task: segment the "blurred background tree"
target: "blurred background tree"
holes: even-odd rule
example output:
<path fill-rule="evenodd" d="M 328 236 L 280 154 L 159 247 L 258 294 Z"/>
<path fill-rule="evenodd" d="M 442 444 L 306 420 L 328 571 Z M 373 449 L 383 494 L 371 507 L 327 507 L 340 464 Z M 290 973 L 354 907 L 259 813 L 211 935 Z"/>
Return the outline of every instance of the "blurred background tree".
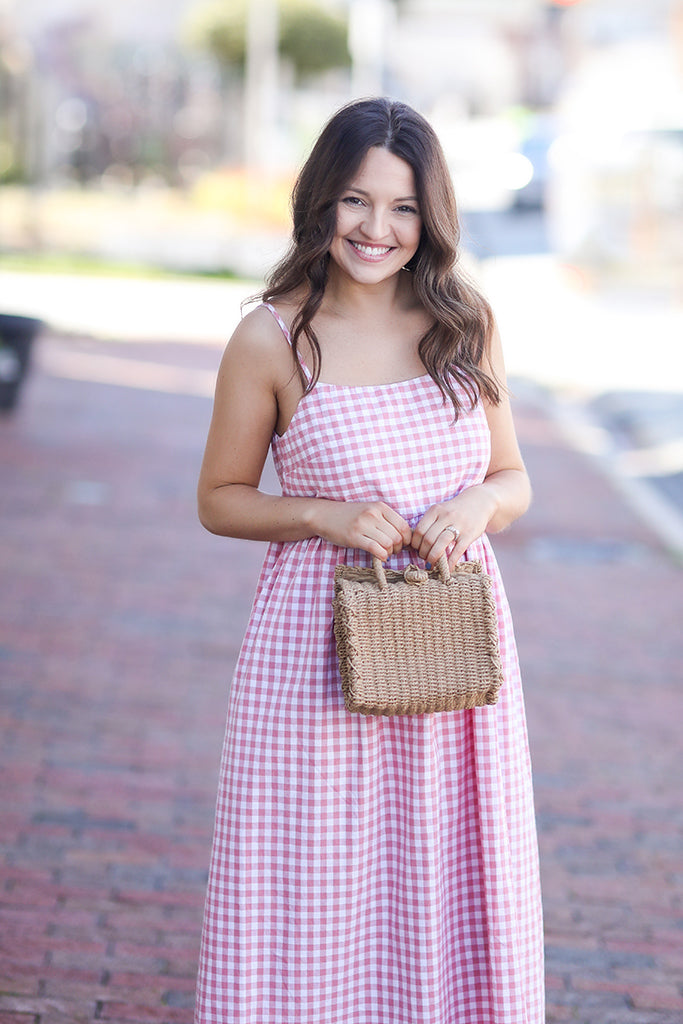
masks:
<path fill-rule="evenodd" d="M 349 66 L 348 30 L 345 18 L 311 0 L 279 0 L 279 36 L 278 47 L 280 58 L 290 63 L 298 80 L 331 69 Z M 194 45 L 210 53 L 222 68 L 244 72 L 247 55 L 247 0 L 234 0 L 229 6 L 222 0 L 209 0 L 194 11 L 188 22 L 188 34 Z"/>

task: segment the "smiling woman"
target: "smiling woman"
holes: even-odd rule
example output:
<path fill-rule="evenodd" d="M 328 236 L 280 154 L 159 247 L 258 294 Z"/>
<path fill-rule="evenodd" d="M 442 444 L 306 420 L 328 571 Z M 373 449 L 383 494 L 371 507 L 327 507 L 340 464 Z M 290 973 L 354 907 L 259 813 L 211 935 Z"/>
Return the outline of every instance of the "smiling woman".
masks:
<path fill-rule="evenodd" d="M 404 300 L 403 312 L 411 308 L 422 313 L 411 324 L 413 331 L 419 328 L 417 346 L 422 373 L 426 370 L 458 412 L 464 399 L 474 404 L 480 393 L 495 404 L 500 397 L 493 365 L 484 357 L 493 332 L 493 317 L 489 304 L 458 268 L 459 224 L 452 184 L 443 151 L 431 126 L 411 107 L 395 103 L 388 120 L 381 101 L 367 101 L 359 118 L 360 104 L 351 104 L 338 112 L 321 134 L 299 176 L 293 194 L 294 231 L 292 248 L 271 275 L 263 298 L 281 304 L 290 317 L 293 351 L 298 357 L 301 344 L 311 372 L 308 380 L 299 362 L 296 369 L 306 391 L 320 378 L 321 358 L 317 329 L 341 279 L 335 271 L 335 251 L 340 257 L 344 247 L 340 235 L 374 249 L 402 241 L 401 262 L 388 253 L 389 281 L 400 267 L 413 273 L 409 281 L 401 274 L 395 281 L 397 298 Z M 345 207 L 359 207 L 365 214 L 355 227 L 346 228 Z M 397 232 L 395 239 L 377 236 L 377 231 Z M 416 249 L 409 255 L 414 241 L 412 230 L 419 228 Z M 377 255 L 381 266 L 386 257 Z M 391 349 L 396 356 L 396 338 Z M 369 279 L 365 284 L 382 284 Z"/>
<path fill-rule="evenodd" d="M 354 103 L 333 117 L 317 141 L 295 187 L 293 246 L 268 283 L 261 306 L 243 318 L 223 355 L 198 491 L 201 522 L 214 533 L 270 541 L 230 696 L 197 989 L 195 1024 L 543 1024 L 542 934 L 534 809 L 519 667 L 505 593 L 487 534 L 509 526 L 529 505 L 529 485 L 512 424 L 499 339 L 488 304 L 457 270 L 458 225 L 452 187 L 439 142 L 425 119 L 406 105 L 378 99 Z M 369 566 L 374 556 L 400 570 L 447 555 L 452 568 L 463 557 L 479 560 L 492 581 L 505 679 L 498 705 L 458 712 L 373 719 L 345 709 L 334 645 L 332 611 L 335 565 Z M 272 496 L 260 490 L 261 474 L 270 448 L 283 492 Z"/>
<path fill-rule="evenodd" d="M 348 273 L 354 280 L 358 274 L 365 283 L 379 282 L 392 275 L 410 261 L 417 251 L 421 235 L 422 221 L 419 213 L 413 171 L 409 164 L 385 148 L 371 147 L 358 172 L 340 198 L 337 209 L 336 230 L 329 252 L 334 267 L 330 268 L 332 278 L 337 273 Z"/>

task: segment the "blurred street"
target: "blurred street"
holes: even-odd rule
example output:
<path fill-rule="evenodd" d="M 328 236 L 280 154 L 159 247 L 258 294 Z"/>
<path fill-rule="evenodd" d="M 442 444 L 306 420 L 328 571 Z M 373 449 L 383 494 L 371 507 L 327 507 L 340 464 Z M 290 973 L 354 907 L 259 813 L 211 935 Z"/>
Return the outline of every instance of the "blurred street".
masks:
<path fill-rule="evenodd" d="M 194 488 L 210 411 L 209 391 L 220 353 L 220 340 L 199 328 L 209 302 L 197 304 L 196 341 L 113 339 L 49 332 L 41 338 L 20 407 L 0 422 L 2 591 L 0 598 L 2 829 L 0 851 L 0 1024 L 189 1023 L 227 690 L 263 552 L 262 545 L 215 538 L 202 531 L 195 516 Z M 592 462 L 566 442 L 536 383 L 516 380 L 518 430 L 534 485 L 535 503 L 525 518 L 494 541 L 511 598 L 525 678 L 541 843 L 546 914 L 549 1024 L 679 1024 L 683 1016 L 683 912 L 681 907 L 680 672 L 683 657 L 681 570 Z M 217 335 L 229 331 L 246 286 L 219 284 Z M 114 324 L 123 307 L 134 324 L 137 307 L 120 291 L 96 292 L 100 317 Z M 170 294 L 150 287 L 146 299 L 164 326 L 174 320 Z M 91 289 L 84 284 L 81 311 Z"/>

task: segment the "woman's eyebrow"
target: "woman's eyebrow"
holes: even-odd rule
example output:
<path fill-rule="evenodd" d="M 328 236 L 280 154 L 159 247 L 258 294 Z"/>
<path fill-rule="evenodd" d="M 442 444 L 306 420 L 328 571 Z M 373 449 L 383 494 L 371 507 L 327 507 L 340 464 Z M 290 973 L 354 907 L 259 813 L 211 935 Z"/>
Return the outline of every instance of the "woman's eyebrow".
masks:
<path fill-rule="evenodd" d="M 360 188 L 353 185 L 347 186 L 347 191 L 352 191 L 364 196 L 368 198 L 370 194 L 366 191 Z M 398 197 L 391 201 L 396 202 L 402 202 L 409 201 L 418 202 L 418 196 L 406 196 L 404 197 Z"/>

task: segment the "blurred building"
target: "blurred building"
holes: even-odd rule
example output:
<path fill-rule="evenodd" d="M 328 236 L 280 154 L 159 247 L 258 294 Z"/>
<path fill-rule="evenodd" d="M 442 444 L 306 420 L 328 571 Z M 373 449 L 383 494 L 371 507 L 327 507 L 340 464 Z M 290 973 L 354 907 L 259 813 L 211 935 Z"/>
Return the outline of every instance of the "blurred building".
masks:
<path fill-rule="evenodd" d="M 20 108 L 23 132 L 17 134 L 17 118 L 5 120 L 3 164 L 12 164 L 16 176 L 46 179 L 67 175 L 86 182 L 110 169 L 112 174 L 132 172 L 136 180 L 152 172 L 188 172 L 221 160 L 238 161 L 242 148 L 238 75 L 231 81 L 232 96 L 216 66 L 184 45 L 183 25 L 198 0 L 119 0 L 115 5 L 89 0 L 0 0 L 0 43 L 3 53 L 0 102 Z M 285 69 L 276 81 L 278 97 L 271 150 L 282 149 L 282 163 L 299 157 L 303 135 L 327 113 L 354 94 L 381 91 L 404 97 L 429 112 L 438 100 L 460 105 L 462 115 L 495 113 L 515 102 L 549 103 L 555 95 L 562 62 L 557 56 L 551 4 L 533 0 L 321 0 L 349 16 L 355 73 L 327 77 L 324 82 L 295 88 Z"/>
<path fill-rule="evenodd" d="M 552 175 L 549 196 L 549 221 L 555 248 L 601 280 L 642 284 L 679 293 L 683 274 L 683 4 L 678 0 L 653 0 L 645 5 L 634 0 L 601 0 L 586 6 L 576 26 L 580 48 L 577 60 L 567 74 L 556 102 L 557 137 L 551 148 Z"/>
<path fill-rule="evenodd" d="M 187 150 L 203 148 L 205 163 L 222 158 L 221 119 L 216 72 L 208 60 L 184 53 L 178 29 L 193 0 L 120 0 L 114 5 L 95 0 L 0 0 L 0 44 L 3 59 L 0 77 L 0 102 L 5 110 L 12 102 L 20 111 L 12 126 L 5 123 L 5 147 L 0 169 L 16 177 L 45 182 L 71 178 L 84 183 L 101 177 L 106 172 L 132 182 L 149 173 L 163 174 L 178 183 L 177 168 Z M 196 101 L 192 119 L 183 113 L 189 101 Z"/>
<path fill-rule="evenodd" d="M 182 26 L 198 0 L 120 0 L 115 4 L 87 0 L 0 0 L 0 41 L 4 55 L 4 80 L 14 73 L 13 89 L 29 93 L 23 101 L 38 109 L 40 143 L 23 155 L 39 177 L 68 167 L 87 179 L 112 165 L 172 168 L 184 153 L 185 164 L 209 162 L 240 159 L 240 120 L 229 116 L 225 85 L 216 67 L 187 48 Z M 286 134 L 296 133 L 296 120 L 319 122 L 321 111 L 328 111 L 354 94 L 382 91 L 407 99 L 426 112 L 448 111 L 443 120 L 495 117 L 517 104 L 537 111 L 552 108 L 568 77 L 588 50 L 613 44 L 620 39 L 664 34 L 675 0 L 476 0 L 320 0 L 348 16 L 355 66 L 353 74 L 331 76 L 307 89 L 284 76 L 274 79 L 280 100 L 274 108 Z M 13 94 L 6 80 L 0 98 L 6 104 Z M 32 81 L 21 83 L 21 67 Z M 284 146 L 283 160 L 291 156 Z"/>
<path fill-rule="evenodd" d="M 99 0 L 24 0 L 3 0 L 4 14 L 9 14 L 16 27 L 24 34 L 31 35 L 54 26 L 74 25 L 85 22 L 96 24 L 100 32 L 111 39 L 133 39 L 163 42 L 173 38 L 178 24 L 194 4 L 193 0 L 119 0 L 115 3 L 104 3 Z"/>
<path fill-rule="evenodd" d="M 443 140 L 464 209 L 486 211 L 549 206 L 553 237 L 562 252 L 597 266 L 664 253 L 669 263 L 680 238 L 683 33 L 683 0 L 317 0 L 348 18 L 352 67 L 299 81 L 273 51 L 263 117 L 245 119 L 249 98 L 242 70 L 220 68 L 209 54 L 190 48 L 184 25 L 201 0 L 0 0 L 0 181 L 133 187 L 142 183 L 188 189 L 242 163 L 249 147 L 245 123 L 261 133 L 263 145 L 250 146 L 273 174 L 291 174 L 323 119 L 336 107 L 354 96 L 383 92 L 411 102 L 431 118 Z M 248 88 L 260 87 L 257 73 Z"/>

